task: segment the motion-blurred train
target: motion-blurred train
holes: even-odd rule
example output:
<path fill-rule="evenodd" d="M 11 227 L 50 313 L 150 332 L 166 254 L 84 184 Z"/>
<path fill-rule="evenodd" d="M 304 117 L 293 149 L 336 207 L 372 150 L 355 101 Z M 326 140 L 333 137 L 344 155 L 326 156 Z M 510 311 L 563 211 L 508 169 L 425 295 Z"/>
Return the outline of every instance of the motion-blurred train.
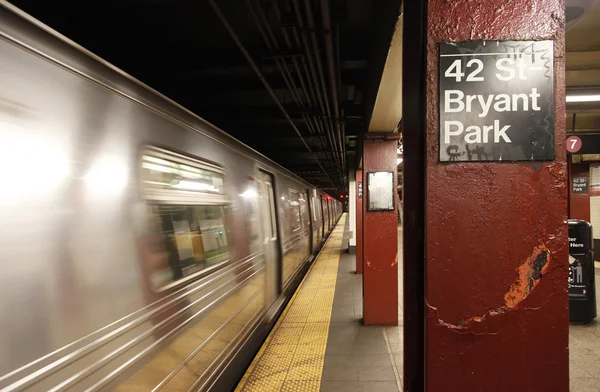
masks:
<path fill-rule="evenodd" d="M 341 215 L 340 203 L 221 131 L 4 2 L 0 1 L 0 305 L 0 391 L 98 391 L 176 391 L 231 390 L 272 326 L 318 250 Z"/>

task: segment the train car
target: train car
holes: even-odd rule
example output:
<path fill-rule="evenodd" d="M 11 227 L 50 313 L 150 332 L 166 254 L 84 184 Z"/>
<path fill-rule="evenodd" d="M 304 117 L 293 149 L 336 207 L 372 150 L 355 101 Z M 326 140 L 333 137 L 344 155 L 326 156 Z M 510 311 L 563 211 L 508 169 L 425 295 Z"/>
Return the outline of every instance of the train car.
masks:
<path fill-rule="evenodd" d="M 10 5 L 0 0 L 0 179 L 0 259 L 3 265 L 0 274 L 0 391 L 178 391 L 231 390 L 269 331 L 341 213 L 339 202 L 255 151 Z"/>

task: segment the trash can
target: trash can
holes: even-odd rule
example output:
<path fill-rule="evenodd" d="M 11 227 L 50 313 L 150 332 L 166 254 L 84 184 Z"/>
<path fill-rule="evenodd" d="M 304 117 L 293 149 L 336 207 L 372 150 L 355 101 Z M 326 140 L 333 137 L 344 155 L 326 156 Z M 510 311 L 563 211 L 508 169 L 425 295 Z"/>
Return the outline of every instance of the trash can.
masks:
<path fill-rule="evenodd" d="M 593 242 L 592 227 L 589 222 L 582 220 L 568 220 L 569 252 L 569 275 L 568 282 L 569 304 L 569 311 L 570 321 L 581 323 L 590 323 L 597 317 L 595 286 L 595 273 L 593 249 Z"/>

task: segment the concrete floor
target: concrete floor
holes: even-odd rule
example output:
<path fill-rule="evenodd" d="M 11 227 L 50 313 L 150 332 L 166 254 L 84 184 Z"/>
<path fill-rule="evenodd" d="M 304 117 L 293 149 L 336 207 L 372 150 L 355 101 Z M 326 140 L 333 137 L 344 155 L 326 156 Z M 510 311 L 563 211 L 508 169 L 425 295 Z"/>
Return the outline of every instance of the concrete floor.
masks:
<path fill-rule="evenodd" d="M 402 333 L 402 314 L 399 315 L 399 326 L 395 327 L 363 326 L 361 321 L 362 317 L 362 276 L 355 273 L 355 256 L 348 254 L 345 250 L 348 246 L 348 232 L 346 227 L 342 248 L 342 255 L 340 260 L 332 314 L 321 385 L 321 391 L 346 392 L 364 391 L 391 392 L 401 391 L 403 338 Z M 399 281 L 402 281 L 400 260 Z M 399 230 L 399 238 L 401 247 L 401 230 Z M 398 290 L 402 293 L 401 285 Z"/>
<path fill-rule="evenodd" d="M 379 391 L 401 391 L 403 358 L 402 313 L 403 294 L 402 289 L 402 252 L 399 251 L 399 327 L 366 327 L 362 325 L 362 277 L 355 274 L 355 256 L 342 251 L 339 267 L 331 324 L 321 387 L 321 391 L 330 392 Z M 571 324 L 569 333 L 570 365 L 570 392 L 600 392 L 600 320 L 588 325 Z M 398 228 L 399 250 L 402 250 L 402 227 Z M 348 232 L 346 227 L 342 249 L 347 249 Z M 600 262 L 596 268 L 596 281 L 600 284 Z M 600 305 L 600 290 L 596 291 L 597 301 Z"/>

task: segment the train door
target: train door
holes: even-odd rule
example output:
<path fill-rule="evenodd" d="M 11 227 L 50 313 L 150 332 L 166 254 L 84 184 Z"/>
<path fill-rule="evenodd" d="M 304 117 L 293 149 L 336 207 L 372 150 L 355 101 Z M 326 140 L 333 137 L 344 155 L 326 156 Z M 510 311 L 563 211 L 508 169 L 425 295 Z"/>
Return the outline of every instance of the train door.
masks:
<path fill-rule="evenodd" d="M 315 228 L 314 199 L 309 189 L 306 189 L 307 200 L 308 206 L 308 218 L 310 234 L 309 235 L 309 250 L 310 248 L 309 254 L 311 254 L 314 248 L 315 240 Z"/>
<path fill-rule="evenodd" d="M 273 175 L 261 170 L 259 172 L 259 186 L 261 209 L 261 221 L 263 245 L 265 256 L 266 286 L 266 297 L 265 299 L 267 306 L 273 303 L 281 291 L 281 284 L 279 263 L 280 257 L 279 252 L 280 252 L 276 212 Z"/>
<path fill-rule="evenodd" d="M 320 204 L 318 201 L 316 189 L 313 189 L 311 196 L 312 208 L 313 214 L 314 212 L 314 217 L 313 221 L 314 227 L 313 231 L 315 234 L 315 240 L 312 246 L 316 247 L 319 244 L 322 237 L 321 219 L 320 208 Z"/>
<path fill-rule="evenodd" d="M 323 215 L 324 235 L 329 232 L 329 217 L 327 199 L 326 197 L 322 196 Z"/>

